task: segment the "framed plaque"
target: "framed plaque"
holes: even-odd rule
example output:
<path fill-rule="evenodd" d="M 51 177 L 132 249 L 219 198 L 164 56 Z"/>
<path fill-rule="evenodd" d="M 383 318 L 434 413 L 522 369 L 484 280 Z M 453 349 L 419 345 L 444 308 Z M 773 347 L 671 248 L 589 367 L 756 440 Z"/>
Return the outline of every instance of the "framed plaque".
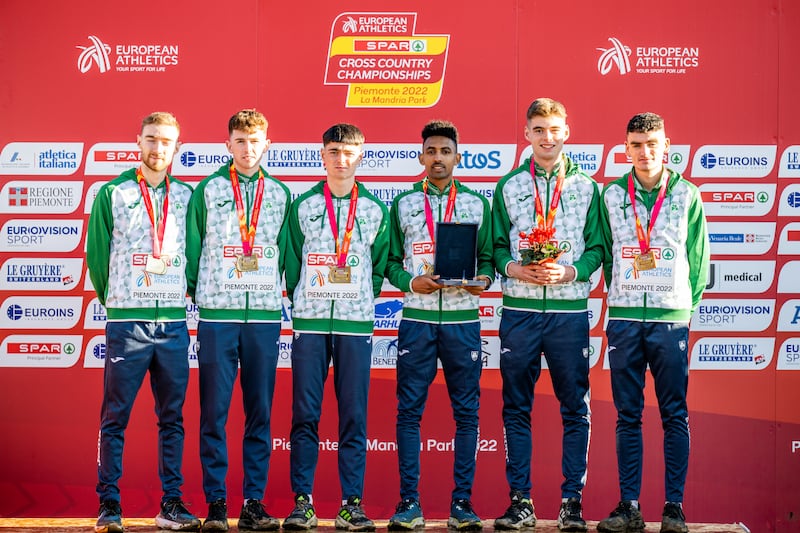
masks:
<path fill-rule="evenodd" d="M 485 282 L 481 280 L 474 280 L 476 273 L 476 264 L 478 225 L 474 223 L 456 223 L 438 222 L 436 228 L 436 241 L 434 261 L 434 274 L 440 275 L 439 283 L 451 286 L 484 286 Z"/>

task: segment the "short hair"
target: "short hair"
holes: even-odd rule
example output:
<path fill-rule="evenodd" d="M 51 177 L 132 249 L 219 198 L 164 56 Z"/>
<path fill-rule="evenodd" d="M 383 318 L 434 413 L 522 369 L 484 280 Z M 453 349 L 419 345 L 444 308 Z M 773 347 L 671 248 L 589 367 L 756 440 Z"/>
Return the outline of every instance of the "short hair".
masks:
<path fill-rule="evenodd" d="M 458 132 L 455 126 L 452 122 L 444 120 L 432 120 L 426 124 L 422 130 L 421 135 L 423 142 L 433 136 L 440 136 L 448 138 L 452 140 L 457 147 L 458 143 Z"/>
<path fill-rule="evenodd" d="M 547 117 L 550 116 L 557 116 L 566 119 L 567 115 L 565 106 L 562 103 L 550 98 L 536 98 L 530 105 L 526 115 L 528 121 L 535 116 Z"/>
<path fill-rule="evenodd" d="M 647 133 L 655 131 L 664 130 L 664 121 L 662 117 L 655 113 L 649 112 L 644 112 L 636 115 L 631 118 L 628 123 L 626 133 L 630 133 L 634 132 L 639 133 Z"/>
<path fill-rule="evenodd" d="M 365 142 L 365 137 L 361 130 L 355 125 L 344 123 L 340 123 L 332 126 L 323 133 L 322 139 L 324 147 L 330 143 L 340 143 L 359 146 Z"/>
<path fill-rule="evenodd" d="M 245 109 L 238 112 L 230 118 L 228 125 L 229 134 L 233 133 L 234 130 L 239 130 L 247 133 L 251 133 L 257 130 L 262 130 L 266 131 L 268 127 L 268 122 L 264 115 L 255 109 Z"/>
<path fill-rule="evenodd" d="M 141 131 L 143 131 L 146 126 L 151 125 L 163 125 L 175 127 L 180 134 L 180 126 L 175 116 L 168 112 L 154 112 L 142 119 L 142 127 Z"/>

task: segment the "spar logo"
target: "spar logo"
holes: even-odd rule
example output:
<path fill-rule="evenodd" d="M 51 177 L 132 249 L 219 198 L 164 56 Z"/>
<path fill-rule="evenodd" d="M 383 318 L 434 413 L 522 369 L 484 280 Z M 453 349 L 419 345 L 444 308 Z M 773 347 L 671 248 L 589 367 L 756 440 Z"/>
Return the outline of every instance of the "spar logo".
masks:
<path fill-rule="evenodd" d="M 605 167 L 605 177 L 619 177 L 630 171 L 632 166 L 632 160 L 626 153 L 624 144 L 620 144 L 611 148 L 606 158 Z M 664 154 L 663 163 L 671 169 L 679 173 L 684 173 L 688 165 L 691 145 L 681 145 L 671 144 L 668 152 Z"/>
<path fill-rule="evenodd" d="M 741 184 L 743 185 L 707 183 L 700 186 L 701 197 L 706 209 L 706 214 L 710 216 L 763 216 L 769 213 L 774 202 L 776 184 Z"/>
<path fill-rule="evenodd" d="M 104 74 L 112 70 L 119 72 L 165 72 L 168 68 L 178 65 L 179 59 L 179 46 L 175 44 L 154 44 L 142 43 L 109 45 L 94 34 L 87 36 L 88 44 L 84 45 L 80 44 L 75 46 L 80 52 L 77 58 L 77 69 L 82 74 L 86 74 L 96 69 L 99 73 Z"/>
<path fill-rule="evenodd" d="M 112 143 L 104 142 L 94 144 L 89 150 L 87 154 L 84 174 L 89 175 L 115 176 L 126 170 L 137 167 L 140 163 L 141 159 L 141 149 L 134 143 Z"/>
<path fill-rule="evenodd" d="M 601 52 L 597 65 L 598 72 L 602 75 L 607 75 L 615 66 L 620 75 L 627 75 L 631 70 L 631 66 L 629 58 L 631 51 L 630 47 L 626 46 L 619 39 L 611 37 L 607 39 L 611 44 L 611 48 L 597 48 L 596 50 Z"/>
<path fill-rule="evenodd" d="M 0 351 L 3 355 L 0 359 L 0 367 L 31 367 L 66 368 L 74 365 L 81 353 L 82 341 L 82 335 L 9 335 L 0 346 Z"/>

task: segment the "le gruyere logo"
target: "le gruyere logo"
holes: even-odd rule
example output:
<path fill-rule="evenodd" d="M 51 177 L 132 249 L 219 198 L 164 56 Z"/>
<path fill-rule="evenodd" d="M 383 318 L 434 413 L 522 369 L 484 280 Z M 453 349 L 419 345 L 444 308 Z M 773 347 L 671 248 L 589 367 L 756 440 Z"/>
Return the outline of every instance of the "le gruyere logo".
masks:
<path fill-rule="evenodd" d="M 324 85 L 344 85 L 348 86 L 346 107 L 397 108 L 424 108 L 434 106 L 441 96 L 450 35 L 415 35 L 416 13 L 348 13 L 337 15 L 332 25 Z"/>

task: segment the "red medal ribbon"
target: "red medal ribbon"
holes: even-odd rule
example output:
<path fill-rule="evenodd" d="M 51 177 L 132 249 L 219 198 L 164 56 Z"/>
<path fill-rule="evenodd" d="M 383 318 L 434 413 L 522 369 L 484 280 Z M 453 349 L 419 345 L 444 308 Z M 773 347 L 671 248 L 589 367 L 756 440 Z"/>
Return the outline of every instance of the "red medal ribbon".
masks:
<path fill-rule="evenodd" d="M 229 169 L 230 176 L 238 219 L 243 251 L 243 255 L 251 257 L 263 198 L 264 186 L 264 175 L 262 170 L 259 166 L 259 174 L 255 197 L 252 207 L 249 226 L 247 220 L 247 214 L 245 210 L 242 194 L 239 185 L 239 180 L 235 165 L 232 161 Z"/>
<path fill-rule="evenodd" d="M 565 166 L 563 159 L 559 171 L 555 187 L 548 212 L 545 219 L 544 213 L 544 209 L 535 175 L 535 163 L 532 155 L 530 162 L 530 168 L 529 170 L 533 180 L 535 196 L 535 218 L 537 228 L 545 232 L 551 231 L 551 239 L 554 234 L 554 223 L 566 173 Z"/>
<path fill-rule="evenodd" d="M 426 177 L 422 185 L 423 192 L 425 203 L 425 210 L 426 222 L 429 233 L 430 234 L 431 242 L 435 242 L 435 238 L 434 225 L 432 211 L 428 195 L 428 178 Z M 451 180 L 447 203 L 443 222 L 450 222 L 454 212 L 457 189 L 453 179 Z"/>
<path fill-rule="evenodd" d="M 353 229 L 355 222 L 355 218 L 358 195 L 358 184 L 354 183 L 351 193 L 350 203 L 348 213 L 344 235 L 340 246 L 338 234 L 338 226 L 334 210 L 332 196 L 329 186 L 326 181 L 324 185 L 324 194 L 326 202 L 326 208 L 335 243 L 336 259 L 338 268 L 344 267 L 346 262 L 347 254 L 350 244 Z"/>
<path fill-rule="evenodd" d="M 646 253 L 651 249 L 649 247 L 652 230 L 665 198 L 668 176 L 666 169 L 662 174 L 662 183 L 655 203 L 653 207 L 651 216 L 648 225 L 647 233 L 644 232 L 642 224 L 636 210 L 636 201 L 634 181 L 634 171 L 629 172 L 628 181 L 628 190 L 635 219 L 637 236 L 639 243 L 641 253 Z"/>
<path fill-rule="evenodd" d="M 165 174 L 165 184 L 166 192 L 164 197 L 162 213 L 160 219 L 156 220 L 152 201 L 140 166 L 137 170 L 137 182 L 152 226 L 153 248 L 152 256 L 157 259 L 161 257 L 161 250 L 163 243 L 168 212 L 169 194 L 169 176 Z"/>

